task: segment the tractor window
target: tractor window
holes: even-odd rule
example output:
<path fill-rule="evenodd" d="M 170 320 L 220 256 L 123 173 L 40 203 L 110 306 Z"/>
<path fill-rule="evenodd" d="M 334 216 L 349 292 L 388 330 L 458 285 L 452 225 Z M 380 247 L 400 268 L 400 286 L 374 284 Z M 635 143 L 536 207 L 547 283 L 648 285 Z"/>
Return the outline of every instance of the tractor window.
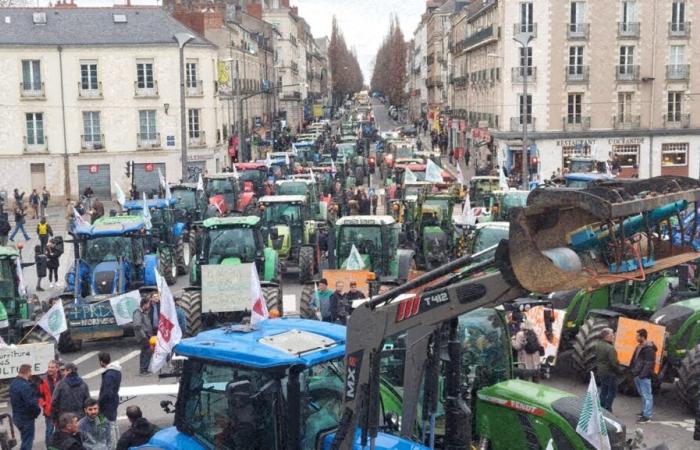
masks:
<path fill-rule="evenodd" d="M 451 219 L 449 212 L 449 200 L 445 199 L 429 199 L 425 201 L 425 205 L 439 207 L 441 212 L 439 220 Z"/>
<path fill-rule="evenodd" d="M 210 179 L 207 185 L 207 189 L 210 194 L 211 195 L 233 193 L 234 189 L 233 184 L 230 179 L 226 178 L 224 179 Z"/>
<path fill-rule="evenodd" d="M 15 297 L 16 262 L 8 258 L 3 258 L 0 262 L 0 298 L 4 298 L 7 299 Z"/>
<path fill-rule="evenodd" d="M 108 237 L 100 237 L 88 240 L 82 245 L 83 253 L 82 257 L 91 267 L 101 262 L 116 261 L 121 257 L 128 261 L 132 261 L 132 255 L 130 242 L 130 238 L 125 236 L 112 236 Z"/>
<path fill-rule="evenodd" d="M 177 201 L 174 207 L 181 210 L 192 210 L 196 209 L 197 205 L 197 192 L 192 190 L 184 189 L 179 190 L 175 190 L 172 194 Z"/>
<path fill-rule="evenodd" d="M 209 264 L 220 264 L 225 258 L 239 258 L 243 263 L 255 261 L 256 246 L 253 228 L 233 228 L 231 229 L 212 230 L 208 232 Z"/>
<path fill-rule="evenodd" d="M 487 226 L 478 229 L 476 233 L 472 247 L 472 253 L 477 253 L 496 245 L 503 239 L 508 239 L 508 229 L 504 227 L 491 227 Z"/>
<path fill-rule="evenodd" d="M 506 221 L 510 219 L 510 211 L 515 207 L 522 207 L 526 206 L 526 203 L 529 192 L 516 192 L 503 195 L 500 202 L 501 204 L 501 213 L 500 213 L 502 220 Z"/>
<path fill-rule="evenodd" d="M 307 185 L 304 183 L 283 183 L 277 187 L 277 195 L 307 195 Z"/>
<path fill-rule="evenodd" d="M 241 181 L 251 181 L 254 185 L 263 183 L 263 174 L 258 170 L 242 170 L 238 171 L 239 179 Z"/>
<path fill-rule="evenodd" d="M 338 255 L 338 259 L 339 263 L 348 258 L 352 249 L 352 245 L 355 245 L 360 254 L 373 254 L 382 249 L 381 230 L 380 226 L 343 226 L 340 232 Z"/>
<path fill-rule="evenodd" d="M 277 398 L 274 392 L 270 393 L 270 382 L 274 382 L 271 376 L 266 373 L 249 369 L 199 362 L 191 360 L 186 363 L 184 381 L 188 388 L 182 391 L 178 402 L 183 401 L 182 415 L 178 418 L 179 428 L 183 428 L 210 448 L 230 450 L 276 448 L 275 417 Z M 250 396 L 230 398 L 226 391 L 229 384 L 243 381 L 250 382 Z"/>
<path fill-rule="evenodd" d="M 479 309 L 459 317 L 459 335 L 463 344 L 462 353 L 463 366 L 462 374 L 466 382 L 471 374 L 474 378 L 474 393 L 484 386 L 489 386 L 509 378 L 510 357 L 511 353 L 509 339 L 503 322 L 497 311 L 490 309 Z"/>
<path fill-rule="evenodd" d="M 300 205 L 284 203 L 271 203 L 269 204 L 265 204 L 264 217 L 264 223 L 269 224 L 279 224 L 290 225 L 302 221 Z"/>

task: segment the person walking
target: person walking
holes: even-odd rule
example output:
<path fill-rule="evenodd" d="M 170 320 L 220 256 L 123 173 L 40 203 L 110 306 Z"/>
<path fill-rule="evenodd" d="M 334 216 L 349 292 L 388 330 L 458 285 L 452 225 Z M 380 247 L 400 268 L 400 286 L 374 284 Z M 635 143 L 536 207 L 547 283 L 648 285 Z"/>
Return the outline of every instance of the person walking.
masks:
<path fill-rule="evenodd" d="M 378 200 L 378 196 L 373 187 L 370 191 L 370 198 L 372 213 L 372 215 L 377 215 Z"/>
<path fill-rule="evenodd" d="M 105 351 L 98 352 L 98 360 L 100 365 L 104 370 L 101 377 L 101 383 L 98 398 L 99 410 L 109 423 L 116 440 L 118 434 L 117 415 L 117 411 L 119 404 L 119 391 L 122 379 L 122 369 L 119 362 L 111 362 L 111 354 Z"/>
<path fill-rule="evenodd" d="M 42 190 L 41 196 L 40 209 L 40 215 L 44 216 L 48 207 L 49 201 L 51 196 L 49 191 L 47 189 L 45 185 Z"/>
<path fill-rule="evenodd" d="M 58 272 L 60 262 L 60 257 L 62 253 L 55 243 L 53 239 L 48 243 L 46 252 L 47 262 L 48 275 L 50 284 L 50 288 L 59 287 Z"/>
<path fill-rule="evenodd" d="M 27 233 L 24 227 L 26 213 L 21 205 L 16 207 L 14 211 L 15 217 L 15 228 L 10 237 L 10 241 L 14 241 L 14 238 L 18 231 L 22 232 L 26 241 L 30 241 L 30 237 Z"/>
<path fill-rule="evenodd" d="M 49 442 L 50 438 L 54 431 L 54 423 L 51 410 L 52 398 L 53 393 L 61 378 L 58 361 L 52 359 L 47 366 L 47 373 L 42 379 L 39 389 L 39 395 L 38 404 L 43 410 L 45 422 L 45 443 Z"/>
<path fill-rule="evenodd" d="M 35 433 L 35 420 L 41 413 L 35 390 L 30 381 L 31 375 L 31 364 L 22 364 L 19 368 L 18 376 L 10 383 L 10 402 L 12 410 L 12 418 L 15 425 L 20 430 L 21 441 L 20 450 L 32 450 Z"/>
<path fill-rule="evenodd" d="M 596 368 L 600 389 L 599 396 L 601 406 L 612 413 L 612 406 L 616 394 L 618 382 L 617 377 L 623 373 L 618 361 L 617 353 L 614 347 L 615 335 L 614 331 L 610 328 L 604 328 L 601 332 L 601 339 L 596 344 L 594 349 L 596 357 Z"/>
<path fill-rule="evenodd" d="M 53 419 L 57 420 L 62 414 L 67 412 L 75 414 L 80 419 L 84 414 L 84 406 L 85 402 L 90 396 L 88 387 L 84 380 L 79 376 L 77 366 L 73 363 L 67 363 L 63 369 L 63 375 L 64 379 L 59 383 L 53 393 L 51 408 Z"/>
<path fill-rule="evenodd" d="M 37 278 L 36 291 L 39 292 L 45 291 L 41 286 L 41 282 L 43 278 L 47 276 L 47 270 L 48 260 L 47 256 L 41 249 L 41 245 L 37 245 L 34 247 L 35 259 L 35 263 Z"/>
<path fill-rule="evenodd" d="M 139 371 L 139 375 L 143 376 L 149 374 L 148 370 L 152 354 L 150 343 L 150 338 L 154 335 L 151 321 L 149 317 L 150 307 L 150 300 L 142 297 L 139 308 L 134 311 L 133 318 L 133 322 L 134 332 L 140 347 Z"/>
<path fill-rule="evenodd" d="M 29 197 L 29 205 L 31 209 L 32 213 L 32 219 L 36 219 L 39 215 L 39 206 L 40 200 L 38 192 L 34 189 L 33 189 Z"/>
<path fill-rule="evenodd" d="M 630 364 L 630 369 L 633 376 L 636 389 L 642 400 L 642 411 L 639 415 L 638 423 L 646 423 L 651 421 L 653 405 L 653 397 L 651 383 L 651 379 L 654 373 L 656 358 L 657 348 L 655 344 L 648 340 L 648 333 L 645 328 L 637 330 L 636 337 L 638 344 L 633 354 Z"/>
<path fill-rule="evenodd" d="M 51 226 L 47 222 L 46 217 L 41 217 L 40 221 L 37 225 L 36 231 L 39 238 L 42 253 L 45 252 L 47 243 L 48 243 L 50 237 L 53 237 L 53 231 Z"/>
<path fill-rule="evenodd" d="M 15 188 L 13 194 L 15 202 L 15 207 L 18 207 L 23 208 L 23 200 L 25 193 L 24 191 L 20 194 L 17 188 Z"/>
<path fill-rule="evenodd" d="M 52 449 L 61 450 L 87 450 L 82 443 L 82 439 L 79 432 L 79 420 L 77 415 L 73 413 L 62 413 L 59 417 L 57 426 L 58 428 L 51 437 L 48 447 Z"/>
<path fill-rule="evenodd" d="M 531 370 L 538 370 L 540 363 L 540 357 L 543 349 L 530 321 L 524 320 L 520 326 L 520 330 L 511 338 L 513 348 L 518 351 L 517 362 L 526 369 Z M 537 376 L 532 376 L 533 381 L 537 380 Z"/>
<path fill-rule="evenodd" d="M 75 219 L 75 215 L 74 213 L 75 207 L 75 203 L 69 198 L 66 199 L 64 219 L 66 220 L 66 226 L 69 233 L 72 230 Z"/>
<path fill-rule="evenodd" d="M 329 303 L 331 315 L 331 322 L 344 324 L 344 314 L 341 313 L 344 307 L 345 296 L 344 291 L 344 281 L 336 281 L 335 286 L 335 290 L 329 299 Z"/>
<path fill-rule="evenodd" d="M 118 440 L 116 450 L 127 450 L 130 448 L 146 444 L 155 433 L 157 431 L 157 427 L 150 423 L 147 419 L 142 416 L 142 412 L 138 405 L 131 405 L 127 407 L 126 412 L 127 417 L 130 423 L 130 428 L 125 431 Z"/>
<path fill-rule="evenodd" d="M 112 426 L 101 412 L 99 406 L 99 402 L 93 398 L 88 398 L 84 404 L 84 409 L 85 415 L 78 423 L 78 428 L 84 448 L 88 450 L 112 450 L 116 448 L 117 437 Z"/>

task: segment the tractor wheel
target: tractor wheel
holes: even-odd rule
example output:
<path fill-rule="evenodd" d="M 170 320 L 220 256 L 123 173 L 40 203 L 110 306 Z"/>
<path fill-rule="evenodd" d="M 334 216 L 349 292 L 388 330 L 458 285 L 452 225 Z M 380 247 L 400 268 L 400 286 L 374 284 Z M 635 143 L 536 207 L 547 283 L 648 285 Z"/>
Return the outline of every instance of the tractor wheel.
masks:
<path fill-rule="evenodd" d="M 268 312 L 275 308 L 282 316 L 282 300 L 279 294 L 280 292 L 279 287 L 275 286 L 269 286 L 265 287 L 262 287 L 263 296 L 267 306 Z"/>
<path fill-rule="evenodd" d="M 169 286 L 173 285 L 177 281 L 178 269 L 176 262 L 172 259 L 174 259 L 174 255 L 168 255 L 164 252 L 160 252 L 159 257 L 159 265 L 158 270 L 160 274 L 164 277 L 166 281 Z"/>
<path fill-rule="evenodd" d="M 60 335 L 57 347 L 60 353 L 70 353 L 79 351 L 82 347 L 82 340 L 73 339 L 70 330 L 67 330 Z"/>
<path fill-rule="evenodd" d="M 190 336 L 194 336 L 200 332 L 202 327 L 202 320 L 201 316 L 202 310 L 202 301 L 201 291 L 193 290 L 185 291 L 181 297 L 180 305 L 185 313 L 187 321 L 187 334 Z"/>
<path fill-rule="evenodd" d="M 304 283 L 309 282 L 313 278 L 314 272 L 314 249 L 311 247 L 302 247 L 299 252 L 299 282 Z"/>
<path fill-rule="evenodd" d="M 612 320 L 604 317 L 592 317 L 587 319 L 576 335 L 573 345 L 573 351 L 571 356 L 573 368 L 582 380 L 586 381 L 589 379 L 591 371 L 595 371 L 596 366 L 595 345 L 602 338 L 601 333 L 604 328 L 613 328 Z"/>
<path fill-rule="evenodd" d="M 311 305 L 315 289 L 314 285 L 305 285 L 302 290 L 300 298 L 299 309 L 300 317 L 306 319 L 318 319 L 318 318 L 314 309 Z"/>
<path fill-rule="evenodd" d="M 684 357 L 678 370 L 678 377 L 674 385 L 679 398 L 682 404 L 687 407 L 689 411 L 694 412 L 697 406 L 698 398 L 700 394 L 700 345 L 696 345 L 693 349 L 689 350 Z"/>
<path fill-rule="evenodd" d="M 183 275 L 187 274 L 190 262 L 191 256 L 191 248 L 189 242 L 186 242 L 184 234 L 178 238 L 176 243 L 175 254 L 177 271 L 177 275 Z"/>

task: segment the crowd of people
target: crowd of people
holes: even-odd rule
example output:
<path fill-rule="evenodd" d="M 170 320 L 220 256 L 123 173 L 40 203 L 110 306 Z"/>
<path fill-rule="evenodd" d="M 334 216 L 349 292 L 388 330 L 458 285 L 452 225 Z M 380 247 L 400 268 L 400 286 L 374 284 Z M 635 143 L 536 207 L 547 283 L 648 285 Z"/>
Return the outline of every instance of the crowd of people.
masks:
<path fill-rule="evenodd" d="M 345 325 L 353 309 L 352 305 L 353 301 L 365 298 L 367 296 L 357 288 L 357 282 L 351 281 L 349 284 L 349 290 L 345 293 L 345 285 L 344 281 L 336 281 L 334 291 L 329 288 L 327 279 L 323 278 L 318 282 L 318 286 L 312 298 L 311 306 L 316 313 L 318 318 L 324 322 L 337 323 Z"/>

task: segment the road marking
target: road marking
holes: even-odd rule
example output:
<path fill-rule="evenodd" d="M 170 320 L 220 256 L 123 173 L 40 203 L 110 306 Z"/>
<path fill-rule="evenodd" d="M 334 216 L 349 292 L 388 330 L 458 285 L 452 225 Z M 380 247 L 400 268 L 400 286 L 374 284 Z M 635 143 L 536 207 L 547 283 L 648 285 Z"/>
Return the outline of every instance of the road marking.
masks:
<path fill-rule="evenodd" d="M 657 421 L 651 422 L 656 424 L 679 428 L 683 429 L 687 431 L 693 431 L 695 427 L 694 419 L 686 419 L 682 421 Z"/>
<path fill-rule="evenodd" d="M 98 354 L 98 351 L 91 351 L 77 358 L 73 361 L 72 362 L 77 365 L 89 359 Z"/>
<path fill-rule="evenodd" d="M 115 362 L 121 365 L 131 359 L 140 354 L 140 350 L 135 350 L 116 360 Z M 99 368 L 89 373 L 82 377 L 84 379 L 90 379 L 96 377 L 97 375 L 101 375 L 104 370 L 103 368 Z"/>

